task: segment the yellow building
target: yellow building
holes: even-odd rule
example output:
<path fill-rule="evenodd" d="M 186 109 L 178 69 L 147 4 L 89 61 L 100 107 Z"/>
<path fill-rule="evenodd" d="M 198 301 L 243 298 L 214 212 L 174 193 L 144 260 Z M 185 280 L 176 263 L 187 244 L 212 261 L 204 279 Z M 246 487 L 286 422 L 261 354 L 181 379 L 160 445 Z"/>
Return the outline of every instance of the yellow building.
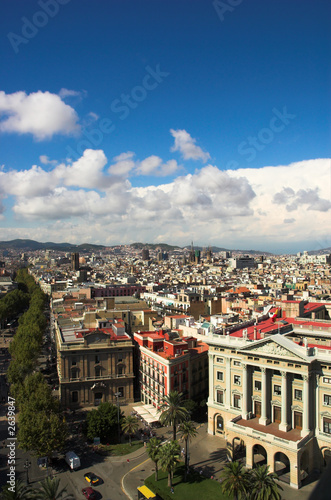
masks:
<path fill-rule="evenodd" d="M 258 463 L 266 463 L 272 472 L 287 476 L 292 487 L 299 488 L 306 477 L 317 469 L 321 471 L 331 454 L 331 321 L 310 321 L 291 318 L 283 318 L 275 324 L 270 317 L 260 323 L 225 335 L 210 335 L 205 341 L 209 346 L 209 375 L 208 430 L 210 434 L 222 436 L 234 448 L 239 449 L 249 469 Z"/>

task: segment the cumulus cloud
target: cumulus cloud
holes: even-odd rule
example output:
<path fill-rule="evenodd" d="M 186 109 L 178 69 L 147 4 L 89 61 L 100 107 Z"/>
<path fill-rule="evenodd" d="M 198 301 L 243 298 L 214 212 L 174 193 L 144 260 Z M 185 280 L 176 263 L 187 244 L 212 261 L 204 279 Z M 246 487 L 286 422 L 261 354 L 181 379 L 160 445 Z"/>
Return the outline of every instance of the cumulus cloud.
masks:
<path fill-rule="evenodd" d="M 298 162 L 294 164 L 222 171 L 216 165 L 207 165 L 192 174 L 182 175 L 169 182 L 139 187 L 132 186 L 127 175 L 153 175 L 170 162 L 164 163 L 156 154 L 136 162 L 133 153 L 129 151 L 114 157 L 109 168 L 103 150 L 86 150 L 79 160 L 49 168 L 48 157 L 43 157 L 45 167 L 34 165 L 30 169 L 6 171 L 4 167 L 0 169 L 0 189 L 2 197 L 11 196 L 12 210 L 18 221 L 24 221 L 37 228 L 33 235 L 43 241 L 89 241 L 93 230 L 93 241 L 105 244 L 127 243 L 137 240 L 156 242 L 161 240 L 183 245 L 192 239 L 199 244 L 213 244 L 230 248 L 257 248 L 276 251 L 291 245 L 299 252 L 298 242 L 311 241 L 309 248 L 317 247 L 330 224 L 329 215 L 330 171 L 330 161 L 322 159 Z M 3 238 L 17 237 L 14 230 L 2 229 Z M 26 233 L 21 227 L 20 237 L 28 237 L 31 231 Z M 288 205 L 297 204 L 297 210 L 288 210 Z"/>
<path fill-rule="evenodd" d="M 70 106 L 64 103 L 58 95 L 47 92 L 38 91 L 27 95 L 23 90 L 9 95 L 0 90 L 0 131 L 9 133 L 32 134 L 35 139 L 39 141 L 52 138 L 55 134 L 69 135 L 78 133 L 80 129 L 78 122 L 78 117 L 74 109 Z"/>
<path fill-rule="evenodd" d="M 148 175 L 165 176 L 172 175 L 178 171 L 179 166 L 175 160 L 170 160 L 164 164 L 160 157 L 153 155 L 148 157 L 140 162 L 137 162 L 136 167 L 135 173 L 138 175 Z"/>
<path fill-rule="evenodd" d="M 331 202 L 326 199 L 320 198 L 319 193 L 319 188 L 317 187 L 313 189 L 310 188 L 306 189 L 299 189 L 296 193 L 292 188 L 284 187 L 281 191 L 275 194 L 273 198 L 273 203 L 280 205 L 285 204 L 287 212 L 291 212 L 297 210 L 300 206 L 304 205 L 308 205 L 307 209 L 312 210 L 324 212 L 328 211 L 331 207 Z"/>
<path fill-rule="evenodd" d="M 200 147 L 195 144 L 196 139 L 192 138 L 190 134 L 185 130 L 177 130 L 171 129 L 170 131 L 175 140 L 175 144 L 171 149 L 171 151 L 179 151 L 185 160 L 200 160 L 205 163 L 210 157 L 209 153 L 203 151 Z"/>
<path fill-rule="evenodd" d="M 69 166 L 62 164 L 55 169 L 54 174 L 57 178 L 61 179 L 66 186 L 76 186 L 82 188 L 105 188 L 109 185 L 110 181 L 103 173 L 103 169 L 107 162 L 107 158 L 102 150 L 96 150 L 86 149 L 83 154 L 83 156 Z"/>
<path fill-rule="evenodd" d="M 135 166 L 135 162 L 132 158 L 136 155 L 132 152 L 128 151 L 117 156 L 113 158 L 113 164 L 109 167 L 108 172 L 113 175 L 118 176 L 126 176 L 133 170 Z"/>

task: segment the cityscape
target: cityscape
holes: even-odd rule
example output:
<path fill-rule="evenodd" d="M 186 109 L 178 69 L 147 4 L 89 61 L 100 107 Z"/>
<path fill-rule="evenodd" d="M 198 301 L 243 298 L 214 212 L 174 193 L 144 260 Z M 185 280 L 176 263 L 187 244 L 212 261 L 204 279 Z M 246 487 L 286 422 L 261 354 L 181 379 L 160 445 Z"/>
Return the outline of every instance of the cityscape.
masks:
<path fill-rule="evenodd" d="M 330 25 L 331 5 L 328 1 L 246 0 L 15 0 L 3 2 L 0 20 L 1 78 L 0 105 L 0 499 L 175 500 L 293 500 L 328 499 L 331 485 L 331 194 Z"/>
<path fill-rule="evenodd" d="M 89 248 L 73 252 L 50 248 L 30 249 L 43 244 L 33 241 L 2 242 L 0 269 L 1 302 L 23 287 L 14 277 L 26 272 L 46 299 L 44 312 L 47 322 L 35 370 L 44 375 L 69 427 L 67 439 L 61 450 L 57 450 L 49 467 L 53 478 L 59 477 L 63 486 L 68 472 L 60 456 L 67 450 L 79 457 L 80 468 L 71 473 L 67 491 L 79 498 L 77 492 L 83 488 L 82 472 L 91 470 L 104 482 L 95 487 L 100 499 L 110 495 L 108 480 L 115 482 L 113 461 L 94 459 L 97 440 L 83 430 L 89 414 L 108 402 L 115 408 L 115 436 L 116 432 L 116 411 L 123 418 L 136 418 L 142 433 L 140 439 L 135 427 L 131 433 L 142 447 L 157 435 L 166 440 L 167 426 L 161 425 L 163 403 L 176 392 L 182 397 L 184 409 L 189 408 L 198 429 L 203 429 L 202 444 L 210 438 L 217 460 L 200 469 L 205 478 L 219 486 L 229 450 L 233 450 L 235 458 L 249 470 L 266 464 L 270 473 L 275 473 L 280 487 L 307 494 L 316 485 L 331 456 L 331 376 L 331 251 L 301 252 L 295 255 L 248 254 L 227 250 L 212 251 L 211 247 L 197 248 L 193 243 L 185 248 L 139 244 Z M 5 317 L 1 308 L 2 398 L 7 397 L 8 382 L 13 376 L 9 366 L 20 356 L 11 346 L 22 320 L 13 313 Z M 130 498 L 136 498 L 147 477 L 135 479 L 128 468 L 122 475 L 132 480 L 122 483 L 123 492 Z M 41 479 L 33 446 L 25 444 L 30 465 L 30 485 Z M 143 463 L 148 456 L 138 449 L 137 453 Z M 119 439 L 125 442 L 125 432 Z M 148 475 L 154 474 L 150 465 Z"/>

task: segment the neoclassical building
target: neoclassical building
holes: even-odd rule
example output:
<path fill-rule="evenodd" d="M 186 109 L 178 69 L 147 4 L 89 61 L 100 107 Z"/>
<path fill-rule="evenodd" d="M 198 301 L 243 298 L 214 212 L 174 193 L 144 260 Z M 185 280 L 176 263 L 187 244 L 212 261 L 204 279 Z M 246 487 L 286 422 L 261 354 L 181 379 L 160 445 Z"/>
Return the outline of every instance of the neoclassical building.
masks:
<path fill-rule="evenodd" d="M 114 403 L 129 403 L 134 401 L 133 342 L 129 335 L 125 333 L 124 324 L 121 320 L 114 320 L 112 324 L 105 327 L 91 328 L 83 328 L 58 318 L 55 324 L 55 335 L 57 351 L 57 366 L 59 382 L 60 401 L 64 407 L 73 409 L 94 406 L 106 401 Z"/>
<path fill-rule="evenodd" d="M 267 463 L 271 471 L 288 478 L 292 487 L 299 488 L 307 476 L 317 470 L 321 471 L 331 455 L 331 321 L 285 317 L 280 308 L 276 312 L 277 319 L 274 310 L 255 325 L 223 335 L 209 335 L 205 342 L 209 344 L 209 378 L 208 427 L 209 433 L 225 437 L 230 445 L 239 450 L 246 461 L 246 467 L 252 467 L 258 463 Z"/>

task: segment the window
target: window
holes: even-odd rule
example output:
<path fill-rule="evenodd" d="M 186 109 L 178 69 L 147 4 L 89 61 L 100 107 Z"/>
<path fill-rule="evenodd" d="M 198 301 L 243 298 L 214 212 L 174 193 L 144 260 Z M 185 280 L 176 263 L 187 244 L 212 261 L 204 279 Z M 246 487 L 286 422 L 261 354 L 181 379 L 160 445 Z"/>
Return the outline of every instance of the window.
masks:
<path fill-rule="evenodd" d="M 72 359 L 71 364 L 72 366 L 76 366 L 77 363 L 76 359 Z"/>
<path fill-rule="evenodd" d="M 77 368 L 73 368 L 75 369 L 72 369 L 71 374 L 71 378 L 74 379 L 78 378 L 78 372 Z"/>
<path fill-rule="evenodd" d="M 331 406 L 331 395 L 324 394 L 324 405 Z"/>
<path fill-rule="evenodd" d="M 102 367 L 98 366 L 96 367 L 95 368 L 95 377 L 100 377 L 101 373 L 101 368 Z"/>
<path fill-rule="evenodd" d="M 323 418 L 323 432 L 329 434 L 331 434 L 331 419 L 327 418 Z"/>
<path fill-rule="evenodd" d="M 302 401 L 302 390 L 296 389 L 294 391 L 294 399 L 301 401 Z"/>
<path fill-rule="evenodd" d="M 234 363 L 233 361 L 234 366 L 241 366 L 241 365 L 240 361 L 235 360 Z"/>
<path fill-rule="evenodd" d="M 219 372 L 218 370 L 217 375 L 217 380 L 222 381 L 223 381 L 223 372 Z"/>
<path fill-rule="evenodd" d="M 99 355 L 95 355 L 95 362 L 96 364 L 100 363 L 100 356 Z"/>
<path fill-rule="evenodd" d="M 234 397 L 234 407 L 240 409 L 241 407 L 241 399 L 240 395 L 235 394 Z"/>
<path fill-rule="evenodd" d="M 119 397 L 121 398 L 124 397 L 124 387 L 119 387 L 117 391 L 119 393 Z"/>
<path fill-rule="evenodd" d="M 254 389 L 257 391 L 261 391 L 262 385 L 261 381 L 257 380 L 255 380 L 254 383 Z"/>
<path fill-rule="evenodd" d="M 325 377 L 323 377 L 323 383 L 326 383 L 331 384 L 331 378 Z"/>
<path fill-rule="evenodd" d="M 122 375 L 126 372 L 125 371 L 123 367 L 118 367 L 118 375 Z"/>
<path fill-rule="evenodd" d="M 217 364 L 218 363 L 223 363 L 224 362 L 224 358 L 218 357 L 216 359 Z"/>
<path fill-rule="evenodd" d="M 237 375 L 234 375 L 234 384 L 237 385 L 241 385 L 241 376 Z"/>
<path fill-rule="evenodd" d="M 117 361 L 120 362 L 124 361 L 123 360 L 123 356 L 121 353 L 118 357 Z"/>
<path fill-rule="evenodd" d="M 220 415 L 217 416 L 216 426 L 216 430 L 218 430 L 222 431 L 224 427 L 224 421 L 222 416 Z"/>
<path fill-rule="evenodd" d="M 281 395 L 281 386 L 279 385 L 274 385 L 274 394 L 277 395 Z"/>
<path fill-rule="evenodd" d="M 71 402 L 73 403 L 77 403 L 78 401 L 78 391 L 75 391 L 71 393 Z"/>
<path fill-rule="evenodd" d="M 221 390 L 217 390 L 216 393 L 216 399 L 217 403 L 223 404 L 223 391 Z"/>

